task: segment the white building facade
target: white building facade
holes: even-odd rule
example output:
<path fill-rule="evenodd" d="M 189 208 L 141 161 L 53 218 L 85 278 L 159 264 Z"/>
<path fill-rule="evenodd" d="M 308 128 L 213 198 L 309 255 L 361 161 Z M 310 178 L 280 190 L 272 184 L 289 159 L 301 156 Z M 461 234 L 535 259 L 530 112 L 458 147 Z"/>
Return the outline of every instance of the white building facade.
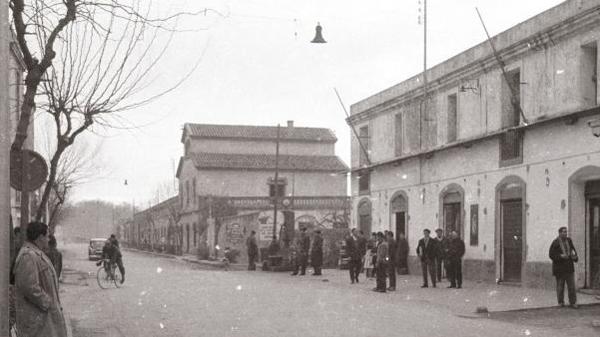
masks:
<path fill-rule="evenodd" d="M 349 122 L 356 129 L 362 144 L 354 137 L 352 144 L 352 224 L 366 231 L 388 230 L 406 233 L 411 247 L 415 246 L 424 229 L 456 230 L 465 241 L 467 249 L 463 267 L 466 278 L 534 286 L 554 286 L 548 249 L 560 226 L 567 226 L 580 256 L 576 269 L 577 287 L 598 288 L 600 275 L 600 140 L 593 135 L 595 121 L 600 113 L 597 79 L 599 63 L 598 46 L 600 39 L 600 6 L 597 0 L 572 1 L 565 2 L 492 38 L 500 58 L 505 65 L 503 72 L 487 41 L 427 70 L 428 87 L 424 88 L 421 74 L 352 105 Z M 419 273 L 415 251 L 411 248 L 411 272 Z"/>

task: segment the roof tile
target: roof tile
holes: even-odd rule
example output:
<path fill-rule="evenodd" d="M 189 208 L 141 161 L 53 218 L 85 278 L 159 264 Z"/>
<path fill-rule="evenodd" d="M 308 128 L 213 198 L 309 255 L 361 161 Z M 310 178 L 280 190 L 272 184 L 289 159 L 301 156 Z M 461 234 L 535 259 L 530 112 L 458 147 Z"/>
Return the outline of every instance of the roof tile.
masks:
<path fill-rule="evenodd" d="M 206 153 L 193 153 L 190 156 L 197 168 L 242 169 L 271 170 L 275 169 L 276 155 L 254 154 L 228 154 Z M 347 171 L 348 167 L 337 156 L 301 156 L 279 155 L 279 169 L 284 170 L 309 171 Z"/>

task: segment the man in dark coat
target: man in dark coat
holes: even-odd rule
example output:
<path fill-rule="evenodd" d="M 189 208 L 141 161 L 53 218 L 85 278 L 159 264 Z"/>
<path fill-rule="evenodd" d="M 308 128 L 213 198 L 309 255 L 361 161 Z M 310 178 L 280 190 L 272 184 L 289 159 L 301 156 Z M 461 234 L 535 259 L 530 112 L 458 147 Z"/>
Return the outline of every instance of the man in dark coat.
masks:
<path fill-rule="evenodd" d="M 49 236 L 48 247 L 47 251 L 45 253 L 51 261 L 55 269 L 57 276 L 59 280 L 62 272 L 62 265 L 63 259 L 62 254 L 58 251 L 57 246 L 57 241 L 54 235 L 50 234 Z"/>
<path fill-rule="evenodd" d="M 360 274 L 363 270 L 364 264 L 364 260 L 366 255 L 367 247 L 367 241 L 368 241 L 364 234 L 365 233 L 361 230 L 360 229 L 357 239 L 357 246 L 358 250 L 361 260 L 359 266 L 359 272 Z"/>
<path fill-rule="evenodd" d="M 462 288 L 462 258 L 465 253 L 465 246 L 464 242 L 458 235 L 456 231 L 452 231 L 450 234 L 450 239 L 446 242 L 447 247 L 446 260 L 445 260 L 448 265 L 447 268 L 448 277 L 451 285 L 447 288 Z"/>
<path fill-rule="evenodd" d="M 567 284 L 568 294 L 570 306 L 574 308 L 578 307 L 577 303 L 574 275 L 574 263 L 578 261 L 578 256 L 572 241 L 567 235 L 567 227 L 560 227 L 558 231 L 559 235 L 552 243 L 549 250 L 549 256 L 553 263 L 553 274 L 556 279 L 556 288 L 558 304 L 564 307 L 564 289 L 565 283 Z"/>
<path fill-rule="evenodd" d="M 359 282 L 358 277 L 360 269 L 360 265 L 361 259 L 356 236 L 356 229 L 352 228 L 350 233 L 346 236 L 345 241 L 345 245 L 346 253 L 349 258 L 349 272 L 352 284 L 356 282 L 357 283 Z"/>
<path fill-rule="evenodd" d="M 395 291 L 396 287 L 396 264 L 397 244 L 394 238 L 394 233 L 390 231 L 387 234 L 388 251 L 389 259 L 387 265 L 387 272 L 389 280 L 389 287 L 386 289 L 389 291 Z"/>
<path fill-rule="evenodd" d="M 311 264 L 314 270 L 312 276 L 317 276 L 322 275 L 321 270 L 323 262 L 323 240 L 320 229 L 316 229 L 315 232 L 312 244 L 311 253 Z"/>
<path fill-rule="evenodd" d="M 253 230 L 252 230 L 249 237 L 248 237 L 246 241 L 248 260 L 248 270 L 256 270 L 256 261 L 258 257 L 258 252 L 259 252 L 255 234 L 257 233 Z"/>
<path fill-rule="evenodd" d="M 404 233 L 400 232 L 397 239 L 397 251 L 396 255 L 397 255 L 396 259 L 398 272 L 400 275 L 404 275 L 408 274 L 408 262 L 407 262 L 409 251 L 409 245 Z"/>
<path fill-rule="evenodd" d="M 389 247 L 384 235 L 381 231 L 377 233 L 378 242 L 377 251 L 376 266 L 377 270 L 376 281 L 376 288 L 373 289 L 373 291 L 380 292 L 386 292 L 386 271 L 388 270 L 389 258 Z"/>
<path fill-rule="evenodd" d="M 416 251 L 421 261 L 423 279 L 423 283 L 422 288 L 428 288 L 428 280 L 427 273 L 429 272 L 431 278 L 432 284 L 435 289 L 436 285 L 435 261 L 438 251 L 438 249 L 436 241 L 430 237 L 430 229 L 424 229 L 423 233 L 424 237 L 418 241 L 418 245 Z"/>
<path fill-rule="evenodd" d="M 296 249 L 297 247 L 297 260 L 298 262 L 292 275 L 298 275 L 299 270 L 301 275 L 306 275 L 306 268 L 308 264 L 308 255 L 310 247 L 310 239 L 306 233 L 306 228 L 302 227 L 300 230 L 300 234 L 297 240 Z"/>
<path fill-rule="evenodd" d="M 448 262 L 446 260 L 447 256 L 446 256 L 448 248 L 447 246 L 448 240 L 447 238 L 443 236 L 443 230 L 439 227 L 436 231 L 436 235 L 435 240 L 437 241 L 438 253 L 435 258 L 436 276 L 438 282 L 441 282 L 442 278 L 442 265 L 448 274 L 448 265 L 447 267 Z"/>

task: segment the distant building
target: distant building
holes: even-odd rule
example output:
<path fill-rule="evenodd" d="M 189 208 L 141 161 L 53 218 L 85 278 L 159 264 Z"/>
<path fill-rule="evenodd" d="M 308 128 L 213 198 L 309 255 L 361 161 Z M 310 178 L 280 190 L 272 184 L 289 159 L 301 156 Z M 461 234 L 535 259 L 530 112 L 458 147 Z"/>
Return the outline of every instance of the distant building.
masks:
<path fill-rule="evenodd" d="M 347 167 L 335 154 L 335 144 L 337 139 L 331 130 L 319 128 L 297 127 L 290 120 L 287 125 L 280 128 L 279 145 L 279 158 L 276 162 L 277 127 L 197 124 L 185 123 L 181 140 L 184 145 L 184 154 L 180 160 L 177 172 L 181 218 L 179 222 L 182 227 L 184 252 L 192 252 L 201 242 L 211 245 L 213 236 L 223 245 L 240 243 L 241 238 L 247 236 L 252 229 L 258 232 L 259 243 L 265 246 L 271 240 L 274 214 L 274 200 L 277 195 L 279 210 L 277 224 L 277 237 L 283 223 L 296 229 L 300 226 L 314 227 L 318 226 L 329 227 L 347 225 L 349 214 L 349 199 L 347 195 Z M 207 223 L 211 217 L 215 219 L 220 233 L 206 233 Z M 280 172 L 276 182 L 274 176 L 277 165 Z"/>
<path fill-rule="evenodd" d="M 576 269 L 577 287 L 600 288 L 600 192 L 600 140 L 591 133 L 600 134 L 600 130 L 589 128 L 600 113 L 598 83 L 600 27 L 600 6 L 597 0 L 566 1 L 492 38 L 500 58 L 506 65 L 504 75 L 487 41 L 427 70 L 427 99 L 424 100 L 424 78 L 421 74 L 354 104 L 348 121 L 357 131 L 366 151 L 362 151 L 356 138 L 352 143 L 352 224 L 366 231 L 387 230 L 406 233 L 413 248 L 425 228 L 457 231 L 468 245 L 463 267 L 467 278 L 528 285 L 554 286 L 548 249 L 560 226 L 567 226 L 580 255 Z M 411 256 L 411 272 L 419 273 L 416 256 Z"/>

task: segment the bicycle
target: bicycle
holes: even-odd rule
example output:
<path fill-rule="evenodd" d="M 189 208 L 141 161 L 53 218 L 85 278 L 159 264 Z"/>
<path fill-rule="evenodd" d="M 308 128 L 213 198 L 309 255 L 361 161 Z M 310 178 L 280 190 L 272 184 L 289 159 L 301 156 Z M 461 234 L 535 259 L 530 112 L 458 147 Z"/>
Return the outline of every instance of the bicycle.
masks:
<path fill-rule="evenodd" d="M 115 287 L 120 288 L 122 276 L 120 272 L 115 263 L 111 263 L 110 259 L 103 259 L 102 264 L 99 268 L 97 272 L 97 280 L 99 287 L 103 289 L 107 289 L 111 287 L 111 283 L 115 285 Z"/>

